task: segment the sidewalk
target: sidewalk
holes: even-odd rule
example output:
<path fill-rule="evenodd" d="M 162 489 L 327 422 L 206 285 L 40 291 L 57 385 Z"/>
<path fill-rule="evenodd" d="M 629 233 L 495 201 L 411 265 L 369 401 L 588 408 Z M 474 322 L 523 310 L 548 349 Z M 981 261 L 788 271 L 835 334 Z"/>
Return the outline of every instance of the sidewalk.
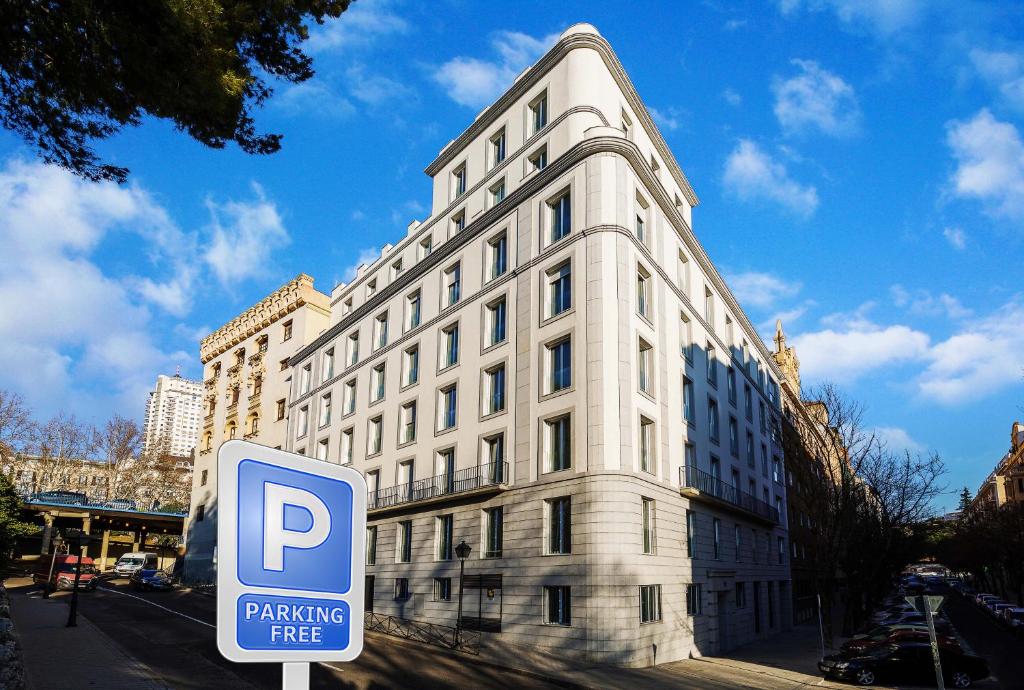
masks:
<path fill-rule="evenodd" d="M 9 589 L 12 616 L 20 642 L 29 690 L 65 690 L 70 687 L 79 688 L 103 688 L 107 690 L 164 690 L 168 687 L 158 681 L 153 671 L 122 651 L 114 641 L 79 613 L 76 628 L 65 628 L 69 611 L 67 603 L 58 598 L 43 599 L 41 590 L 23 588 Z M 8 585 L 18 585 L 13 578 Z"/>

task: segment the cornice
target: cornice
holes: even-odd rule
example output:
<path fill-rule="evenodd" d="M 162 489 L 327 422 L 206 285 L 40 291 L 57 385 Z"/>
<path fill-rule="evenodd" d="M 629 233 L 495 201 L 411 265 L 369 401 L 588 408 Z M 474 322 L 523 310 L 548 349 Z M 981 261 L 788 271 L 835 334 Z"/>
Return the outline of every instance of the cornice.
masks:
<path fill-rule="evenodd" d="M 592 49 L 599 54 L 632 108 L 651 137 L 655 147 L 692 208 L 699 204 L 699 199 L 647 110 L 628 75 L 607 40 L 595 33 L 573 33 L 562 38 L 524 74 L 494 103 L 482 112 L 464 132 L 446 146 L 424 171 L 432 177 L 455 158 L 468 144 L 492 126 L 499 116 L 537 84 L 545 74 L 574 49 Z"/>
<path fill-rule="evenodd" d="M 329 297 L 313 288 L 314 279 L 306 274 L 299 274 L 296 278 L 281 287 L 200 341 L 200 360 L 204 365 L 211 360 L 302 306 L 309 306 L 325 315 L 329 315 Z"/>

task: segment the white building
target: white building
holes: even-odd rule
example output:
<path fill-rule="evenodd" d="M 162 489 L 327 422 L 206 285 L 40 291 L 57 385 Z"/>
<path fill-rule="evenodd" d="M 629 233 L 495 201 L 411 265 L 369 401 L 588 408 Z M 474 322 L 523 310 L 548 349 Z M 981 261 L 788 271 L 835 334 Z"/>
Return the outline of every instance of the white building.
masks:
<path fill-rule="evenodd" d="M 331 327 L 294 357 L 286 449 L 355 467 L 366 475 L 370 490 L 366 605 L 377 613 L 455 625 L 460 568 L 453 547 L 464 540 L 470 547 L 463 623 L 516 644 L 622 665 L 644 665 L 724 650 L 789 626 L 791 598 L 782 456 L 778 435 L 778 370 L 763 342 L 690 229 L 697 198 L 608 43 L 590 25 L 577 25 L 444 149 L 426 170 L 434 182 L 432 215 L 331 294 Z"/>
<path fill-rule="evenodd" d="M 173 376 L 158 375 L 155 389 L 149 393 L 144 422 L 144 452 L 165 452 L 174 456 L 187 457 L 197 445 L 202 407 L 201 402 L 202 382 L 182 378 L 179 373 Z"/>
<path fill-rule="evenodd" d="M 287 405 L 291 373 L 287 360 L 329 326 L 329 296 L 314 289 L 314 279 L 307 275 L 301 274 L 202 340 L 199 356 L 204 367 L 202 432 L 193 473 L 189 518 L 185 526 L 185 577 L 191 582 L 210 582 L 215 579 L 217 474 L 216 469 L 217 450 L 226 439 L 241 438 L 280 449 L 285 441 Z"/>

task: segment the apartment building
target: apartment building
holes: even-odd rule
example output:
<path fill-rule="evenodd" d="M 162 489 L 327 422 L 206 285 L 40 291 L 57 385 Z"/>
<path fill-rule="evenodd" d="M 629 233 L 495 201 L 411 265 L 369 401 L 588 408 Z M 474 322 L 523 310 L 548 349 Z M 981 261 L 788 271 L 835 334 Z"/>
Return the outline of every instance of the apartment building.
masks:
<path fill-rule="evenodd" d="M 287 361 L 329 326 L 329 297 L 315 289 L 313 277 L 301 274 L 203 339 L 200 345 L 200 359 L 204 367 L 202 431 L 194 468 L 189 516 L 185 526 L 185 578 L 191 582 L 210 582 L 215 579 L 216 545 L 217 450 L 225 440 L 240 438 L 271 447 L 282 448 L 285 439 L 291 372 Z"/>
<path fill-rule="evenodd" d="M 502 642 L 623 665 L 646 665 L 725 650 L 789 626 L 791 603 L 783 459 L 779 436 L 779 372 L 769 352 L 692 232 L 692 210 L 699 201 L 608 43 L 590 25 L 576 25 L 444 149 L 426 170 L 433 182 L 432 214 L 331 294 L 331 327 L 293 357 L 286 449 L 363 471 L 369 484 L 366 608 L 381 613 L 455 626 L 459 596 L 458 544 L 469 544 L 461 625 L 499 636 Z"/>
<path fill-rule="evenodd" d="M 1009 503 L 1024 502 L 1024 423 L 1015 420 L 1011 426 L 1010 447 L 981 485 L 974 499 L 974 505 L 999 508 Z"/>
<path fill-rule="evenodd" d="M 201 398 L 202 388 L 201 382 L 183 378 L 178 372 L 174 376 L 158 375 L 154 390 L 150 392 L 147 402 L 143 427 L 144 454 L 164 453 L 177 457 L 189 457 L 197 444 L 202 406 Z"/>

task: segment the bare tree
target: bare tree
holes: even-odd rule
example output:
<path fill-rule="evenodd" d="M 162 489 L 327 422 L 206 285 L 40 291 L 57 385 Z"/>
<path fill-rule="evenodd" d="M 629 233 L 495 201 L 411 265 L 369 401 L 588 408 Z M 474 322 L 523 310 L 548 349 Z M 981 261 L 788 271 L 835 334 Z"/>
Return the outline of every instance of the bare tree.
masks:
<path fill-rule="evenodd" d="M 104 499 L 126 498 L 131 499 L 135 497 L 145 479 L 144 463 L 139 462 L 139 456 L 142 446 L 143 434 L 138 424 L 133 420 L 116 415 L 101 428 L 93 430 L 93 446 L 102 464 Z"/>
<path fill-rule="evenodd" d="M 36 427 L 29 410 L 20 395 L 0 388 L 0 457 L 13 455 L 26 447 L 33 439 Z"/>
<path fill-rule="evenodd" d="M 39 428 L 34 449 L 38 458 L 39 476 L 37 490 L 68 489 L 74 485 L 73 478 L 82 461 L 88 458 L 93 448 L 93 436 L 90 429 L 79 421 L 75 416 L 59 413 Z"/>

